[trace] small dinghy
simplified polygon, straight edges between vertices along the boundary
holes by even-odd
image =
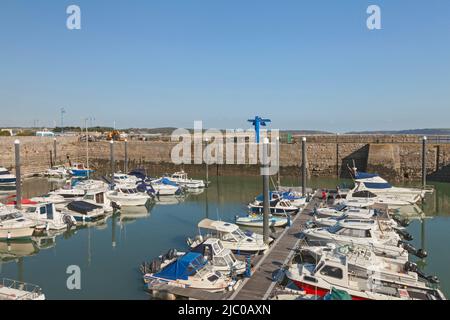
[[[244,226],[262,228],[263,226],[263,215],[253,215],[251,214],[245,217],[238,217],[238,216],[234,219],[236,224]],[[279,217],[269,216],[269,227],[283,227],[287,225],[289,221],[287,217]]]
[[[115,187],[116,189],[112,191],[108,191],[105,196],[110,200],[116,203],[119,207],[134,206],[142,206],[146,205],[150,198],[148,194],[143,192],[139,192],[134,186],[124,186],[120,185]]]

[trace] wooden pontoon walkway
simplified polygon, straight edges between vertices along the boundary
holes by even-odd
[[[310,214],[319,200],[316,193],[304,210],[295,216],[292,221],[291,227],[285,229],[285,231],[277,238],[275,242],[269,250],[258,262],[255,266],[254,271],[251,277],[244,280],[241,286],[233,293],[229,299],[238,300],[264,300],[268,298],[273,290],[282,274],[280,271],[283,266],[288,263],[300,241],[299,235],[306,223],[310,218]]]

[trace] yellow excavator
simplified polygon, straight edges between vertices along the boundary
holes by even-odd
[[[124,140],[121,135],[121,134],[118,130],[115,130],[108,132],[106,138],[108,140],[120,141],[124,141]]]

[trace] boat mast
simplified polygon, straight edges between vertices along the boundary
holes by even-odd
[[[89,180],[89,148],[88,141],[89,143],[88,130],[87,119],[88,121],[87,117],[85,120],[86,138],[86,163],[87,177]]]

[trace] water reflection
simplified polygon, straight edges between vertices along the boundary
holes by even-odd
[[[204,218],[233,221],[235,216],[247,210],[247,204],[263,190],[260,177],[221,177],[211,179],[210,187],[199,192],[177,197],[170,196],[160,197],[149,207],[123,208],[120,213],[116,213],[100,221],[88,223],[72,229],[33,237],[32,241],[22,242],[0,242],[0,268],[1,276],[14,278],[19,280],[19,276],[29,282],[38,283],[47,288],[48,298],[114,298],[123,299],[130,298],[145,299],[146,295],[141,290],[141,280],[135,270],[142,260],[151,259],[173,248],[182,251],[187,249],[185,238],[197,234],[197,223]],[[436,184],[436,192],[428,196],[423,204],[402,209],[402,214],[406,214],[413,221],[408,229],[414,236],[414,246],[427,249],[429,255],[427,259],[417,261],[420,267],[427,269],[426,273],[438,275],[441,279],[444,292],[450,294],[450,274],[448,270],[450,259],[445,243],[449,243],[450,213],[450,184]],[[61,278],[46,275],[34,270],[45,270],[51,267],[57,270],[64,270],[70,264],[77,264],[83,267],[84,275],[90,281],[84,284],[87,288],[77,296],[65,289],[65,273],[61,271]],[[24,180],[24,198],[45,194],[63,184],[64,180],[48,182],[45,178]],[[315,179],[308,182],[310,187],[334,187],[340,182],[334,179]],[[298,184],[297,178],[283,178],[283,185],[293,185]],[[55,247],[58,241],[58,249],[48,254],[47,250]],[[260,233],[260,228],[247,229]],[[109,279],[115,279],[115,283],[108,285]]]

